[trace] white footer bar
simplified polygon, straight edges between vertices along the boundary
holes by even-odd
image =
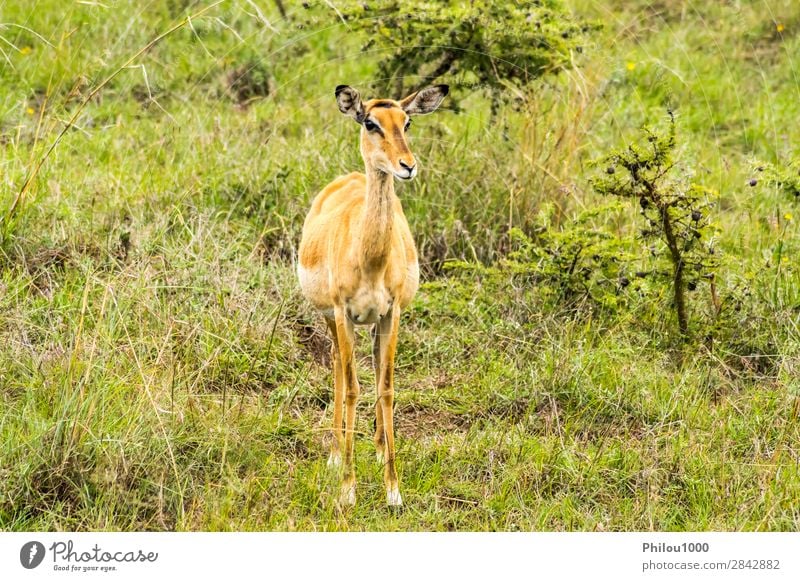
[[[105,579],[119,581],[130,579],[185,579],[195,575],[223,580],[234,574],[245,579],[317,579],[329,581],[369,578],[378,581],[400,580],[404,581],[481,579],[494,580],[510,579],[530,580],[563,578],[668,579],[800,579],[800,533],[0,533],[0,579]]]

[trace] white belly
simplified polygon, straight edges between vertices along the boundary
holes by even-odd
[[[298,263],[298,278],[303,295],[328,319],[334,319],[334,313],[332,305],[328,304],[330,301],[329,284],[327,271],[323,268],[308,270]]]

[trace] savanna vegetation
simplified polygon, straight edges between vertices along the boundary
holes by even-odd
[[[800,239],[799,230],[800,6],[793,0],[546,0],[514,3],[346,1],[188,0],[96,2],[8,0],[0,8],[0,529],[15,530],[796,530],[800,527]],[[312,196],[338,175],[362,168],[355,124],[336,109],[333,87],[346,82],[369,96],[394,96],[430,82],[449,83],[452,93],[442,112],[415,121],[409,140],[422,168],[416,181],[397,186],[421,255],[423,286],[403,318],[397,359],[395,424],[403,510],[388,510],[372,441],[374,393],[368,336],[360,338],[361,397],[356,447],[359,500],[355,508],[339,508],[337,478],[325,469],[332,394],[325,326],[300,294],[294,271],[300,228]]]

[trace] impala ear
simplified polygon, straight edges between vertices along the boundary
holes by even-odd
[[[449,85],[440,84],[422,89],[408,96],[401,100],[400,104],[403,110],[409,115],[417,115],[428,114],[436,110],[442,102],[444,98],[449,92]]]
[[[338,85],[335,90],[335,94],[339,110],[344,114],[352,117],[360,124],[363,120],[364,114],[363,105],[358,91],[347,85]]]

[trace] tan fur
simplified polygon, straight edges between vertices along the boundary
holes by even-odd
[[[353,443],[356,401],[360,390],[356,374],[354,355],[354,325],[373,325],[373,349],[377,388],[375,440],[379,456],[385,463],[384,478],[389,504],[401,504],[394,457],[393,408],[393,372],[400,313],[413,299],[419,284],[417,251],[399,199],[394,190],[394,177],[411,180],[416,172],[416,162],[405,141],[406,109],[413,114],[427,113],[436,108],[448,90],[440,87],[414,94],[402,101],[374,100],[362,104],[358,93],[348,87],[336,91],[341,110],[366,126],[368,120],[377,124],[380,131],[361,128],[360,147],[367,174],[356,172],[337,178],[317,195],[305,220],[299,252],[298,274],[303,294],[325,317],[331,334],[334,381],[334,437],[329,464],[339,466],[344,447],[344,471],[340,501],[346,504],[355,503],[355,476],[353,462]]]

